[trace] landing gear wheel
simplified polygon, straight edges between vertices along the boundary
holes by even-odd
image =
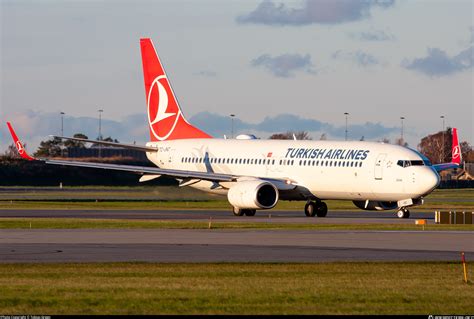
[[[408,209],[400,209],[397,213],[397,217],[400,218],[408,218],[410,217],[410,213]]]
[[[328,210],[326,203],[322,202],[320,202],[319,204],[318,202],[316,213],[317,217],[326,217]]]
[[[316,204],[313,202],[308,202],[305,204],[304,211],[306,216],[309,217],[314,217],[316,214],[316,209],[317,211]]]
[[[256,210],[254,209],[247,209],[243,210],[245,215],[248,216],[254,216],[256,214]]]
[[[234,216],[243,216],[244,214],[244,210],[236,207],[233,207],[233,212]]]

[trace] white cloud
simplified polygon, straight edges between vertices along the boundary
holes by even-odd
[[[470,47],[453,56],[448,56],[446,52],[438,48],[428,48],[426,57],[416,58],[412,60],[406,59],[402,62],[402,66],[407,69],[415,71],[431,77],[438,77],[450,75],[471,69],[473,66],[473,61],[474,53],[473,46]]]
[[[394,4],[394,0],[340,0],[336,1],[332,0],[307,0],[303,2],[303,6],[299,8],[291,8],[284,4],[275,4],[274,2],[265,0],[259,4],[255,10],[245,15],[242,15],[237,18],[238,23],[250,23],[281,26],[288,25],[298,26],[299,25],[306,25],[315,23],[320,24],[336,24],[361,20],[370,17],[370,8],[377,7],[387,8]]]
[[[338,60],[346,60],[351,61],[359,66],[363,67],[367,67],[381,64],[384,65],[385,63],[380,61],[379,59],[372,55],[371,54],[360,51],[349,52],[345,52],[341,50],[339,50],[332,54],[332,58]]]
[[[285,54],[273,57],[268,54],[264,54],[251,61],[251,65],[255,67],[263,67],[274,75],[278,77],[282,77],[287,78],[293,76],[296,71],[301,71],[312,74],[314,74],[317,72],[313,69],[313,65],[311,61],[311,56],[307,54],[303,56],[299,54]]]

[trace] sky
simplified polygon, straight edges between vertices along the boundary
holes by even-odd
[[[316,140],[324,133],[328,139],[341,140],[345,138],[345,112],[348,113],[348,138],[354,140],[379,141],[388,137],[392,142],[401,135],[402,116],[404,137],[411,147],[416,147],[422,137],[441,130],[443,125],[458,128],[461,140],[474,144],[474,87],[473,83],[474,1],[353,0],[246,1],[192,0],[154,1],[12,1],[0,0],[1,25],[0,60],[0,122],[11,121],[30,152],[51,134],[61,134],[61,112],[65,113],[63,120],[65,136],[83,132],[91,138],[98,137],[98,110],[102,109],[102,134],[126,142],[145,143],[148,139],[145,97],[139,43],[140,37],[149,37],[153,40],[186,118],[201,129],[217,137],[231,134],[231,114],[235,114],[234,127],[235,134],[252,133],[263,139],[277,132],[305,130]],[[5,124],[0,124],[0,153],[11,143]]]

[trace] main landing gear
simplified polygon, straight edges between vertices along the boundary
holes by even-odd
[[[244,216],[242,215],[250,216],[254,216],[256,212],[256,210],[254,209],[244,209],[233,207],[233,214],[236,216]]]
[[[400,218],[409,218],[410,214],[409,210],[405,208],[400,208],[400,209],[397,213],[397,217]]]
[[[306,216],[309,217],[315,217],[313,216],[321,217],[325,217],[327,214],[328,210],[327,205],[323,202],[319,201],[315,202],[311,201],[308,201],[305,206],[304,211]]]

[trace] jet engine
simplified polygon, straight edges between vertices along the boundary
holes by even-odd
[[[354,205],[363,210],[390,210],[399,208],[397,202],[383,201],[369,201],[367,205],[366,206],[366,201],[353,201]]]
[[[237,208],[246,209],[271,209],[277,204],[279,196],[278,190],[272,183],[260,180],[250,180],[246,181],[242,181],[238,182],[230,188],[227,195],[229,203]]]

